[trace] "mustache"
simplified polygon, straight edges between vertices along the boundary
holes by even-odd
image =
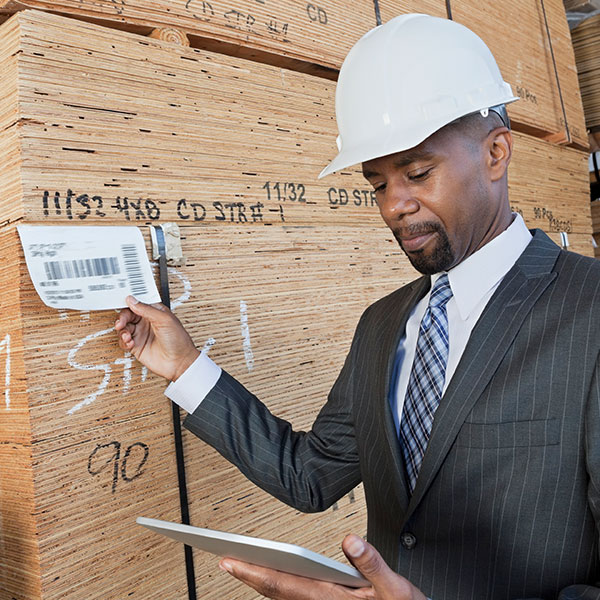
[[[441,232],[442,228],[440,224],[436,222],[423,222],[401,227],[393,228],[392,232],[395,238],[399,241],[403,238],[429,234],[435,232]]]

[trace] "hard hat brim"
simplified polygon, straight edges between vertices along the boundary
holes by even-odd
[[[387,141],[375,140],[370,144],[364,144],[357,148],[344,149],[318,174],[318,179],[341,170],[367,161],[414,148],[445,126],[453,121],[469,114],[473,114],[490,107],[486,105],[465,114],[459,114],[444,118],[441,122],[424,131],[422,127],[417,128],[414,135],[408,136],[404,130],[402,138],[390,131]],[[511,95],[504,98],[495,104],[509,104],[521,98]]]

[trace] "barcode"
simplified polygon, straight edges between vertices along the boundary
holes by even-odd
[[[120,273],[119,265],[117,257],[101,257],[103,258],[83,259],[79,259],[64,261],[52,261],[44,263],[45,270],[48,280],[75,279],[99,276],[114,275]]]
[[[138,255],[137,248],[134,244],[122,244],[121,248],[127,274],[131,290],[134,296],[135,295],[147,294],[147,291],[141,266]]]

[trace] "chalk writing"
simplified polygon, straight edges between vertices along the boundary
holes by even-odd
[[[209,354],[208,353],[212,347],[216,344],[216,340],[212,337],[210,337],[205,343],[201,353],[205,354]]]
[[[354,189],[349,191],[343,188],[338,188],[330,187],[327,192],[329,205],[336,208],[341,206],[345,206],[352,204],[358,207],[362,206],[367,207],[377,207],[375,190],[364,190]]]
[[[303,183],[283,182],[273,182],[267,181],[261,188],[266,190],[267,200],[270,201],[276,197],[277,201],[280,202],[285,201],[306,203],[305,192],[305,187]]]
[[[94,402],[99,395],[103,394],[110,380],[111,376],[112,368],[110,363],[94,364],[81,364],[76,359],[77,353],[91,341],[108,334],[114,332],[114,328],[112,327],[91,334],[85,337],[78,342],[76,346],[69,351],[67,359],[69,365],[74,368],[80,370],[88,370],[104,372],[102,380],[95,391],[90,394],[85,398],[67,411],[67,414],[71,415],[86,406]]]
[[[4,369],[5,375],[4,379],[5,389],[5,406],[7,410],[10,410],[10,392],[11,370],[11,357],[10,334],[7,334],[0,343],[0,355],[4,353]]]
[[[534,218],[537,220],[547,220],[548,224],[549,230],[555,232],[561,232],[572,233],[572,221],[568,219],[560,219],[555,217],[552,211],[542,207],[534,207]]]
[[[254,358],[251,346],[247,312],[247,305],[245,301],[240,301],[240,320],[244,354],[246,365],[249,373],[251,372],[254,366]]]
[[[97,339],[109,335],[114,335],[114,328],[112,327],[95,332],[84,337],[68,352],[67,362],[73,369],[102,372],[102,379],[94,391],[89,394],[81,401],[67,410],[67,414],[71,415],[94,402],[100,396],[104,394],[111,380],[114,366],[123,366],[122,386],[121,390],[124,394],[129,392],[132,380],[132,373],[134,360],[128,352],[110,362],[91,364],[84,363],[78,359],[78,354],[86,349],[87,345]],[[176,268],[169,267],[168,272],[179,279],[183,287],[183,291],[172,303],[170,307],[174,310],[190,298],[192,286],[188,278],[184,277]],[[142,382],[146,381],[148,370],[143,366],[140,378]],[[158,264],[154,263],[151,265],[156,269]]]
[[[131,372],[133,364],[133,360],[130,353],[125,353],[124,357],[115,360],[114,363],[116,365],[123,365],[123,391],[124,393],[128,391],[131,383]]]
[[[88,457],[87,471],[93,476],[98,476],[106,470],[112,471],[112,478],[111,493],[115,494],[119,480],[127,482],[131,482],[141,476],[144,472],[143,468],[147,461],[149,456],[149,447],[145,444],[141,442],[135,442],[127,447],[123,455],[121,454],[122,447],[121,443],[117,441],[97,445]],[[134,466],[128,470],[128,464],[130,460]]]

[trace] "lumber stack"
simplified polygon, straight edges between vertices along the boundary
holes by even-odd
[[[594,133],[600,133],[600,14],[585,20],[572,31],[573,44],[576,60],[587,127]]]
[[[580,12],[578,13],[592,12],[600,9],[600,2],[597,0],[563,0],[566,11],[571,12]]]
[[[511,84],[513,91],[522,100],[509,106],[509,115],[515,129],[559,143],[572,143],[581,148],[587,147],[587,136],[581,106],[581,100],[569,30],[564,8],[561,0],[537,0],[533,2],[521,2],[515,0],[499,3],[482,3],[475,0],[461,0],[449,2],[452,18],[470,28],[482,38],[493,52],[505,80]],[[400,3],[396,0],[380,0],[381,14],[384,22],[399,13]],[[511,31],[511,42],[507,44],[506,31]],[[446,2],[440,2],[445,12]],[[503,27],[493,26],[501,22]]]
[[[377,24],[372,0],[355,0],[350,11],[347,4],[338,0],[321,0],[305,3],[288,0],[240,0],[234,4],[221,0],[27,0],[0,0],[0,11],[9,14],[25,7],[61,12],[66,15],[91,20],[146,35],[154,29],[174,28],[189,38],[194,46],[211,49],[268,62],[293,66],[298,69],[314,71],[334,77],[345,55],[357,38]],[[415,0],[403,0],[404,13],[417,10],[419,3]],[[172,32],[171,42],[178,43],[183,38]]]
[[[171,221],[179,223],[186,264],[169,271],[174,309],[200,347],[211,346],[210,355],[298,429],[308,429],[341,366],[360,312],[370,303],[416,276],[380,219],[372,192],[355,168],[319,181],[316,174],[335,155],[334,85],[329,79],[195,47],[172,43],[166,33],[150,37],[97,24],[26,9],[0,25],[0,157],[2,168],[0,179],[0,279],[6,289],[0,300],[0,600],[174,599],[187,597],[182,548],[135,525],[137,515],[179,521],[177,482],[169,406],[162,394],[165,384],[119,350],[112,330],[115,312],[56,311],[43,306],[31,284],[14,227],[15,223],[142,226]],[[365,533],[365,508],[360,489],[321,515],[301,515],[255,488],[212,450],[186,433],[184,439],[192,524],[298,543],[339,559],[341,538],[349,531]],[[543,122],[528,132],[517,132],[509,183],[513,209],[557,240],[567,230],[572,250],[592,255],[586,153],[546,140],[552,127]],[[199,597],[252,599],[256,595],[216,569],[214,557],[194,553]],[[120,5],[138,16],[153,7],[155,24],[175,12],[175,3],[139,1],[136,9]],[[106,10],[116,3],[73,2],[70,10]],[[321,65],[339,65],[340,53],[305,43],[328,58]],[[356,39],[368,25],[350,20],[345,39]],[[242,342],[243,321],[250,327],[251,356]],[[256,39],[247,35],[247,47],[256,50]],[[69,4],[52,2],[54,11]]]
[[[179,43],[183,41],[172,28],[187,36],[185,43],[196,47],[218,51],[334,78],[347,52],[357,38],[377,23],[377,16],[384,22],[397,15],[409,12],[421,12],[442,17],[448,16],[446,0],[379,0],[376,13],[372,0],[353,2],[350,11],[346,2],[330,0],[304,4],[283,0],[240,0],[235,9],[221,0],[110,0],[0,0],[0,10],[7,14],[25,6],[60,12],[80,18],[90,19],[146,35],[156,28],[170,28],[164,38]],[[474,0],[449,2],[452,18],[468,26],[481,36],[492,50],[506,79],[523,101],[509,107],[516,129],[557,142],[588,147],[570,35],[562,0],[538,0],[528,3],[511,0],[503,3],[483,4]],[[506,43],[506,30],[512,31],[510,44]],[[503,27],[493,27],[490,23],[503,23]]]

